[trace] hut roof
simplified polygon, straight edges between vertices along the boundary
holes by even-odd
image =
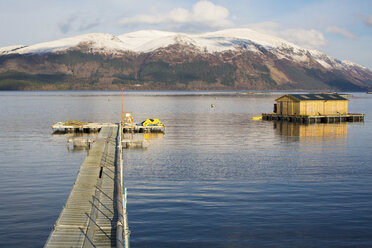
[[[296,101],[307,101],[322,100],[320,101],[329,100],[340,100],[347,101],[349,100],[343,97],[338,94],[289,94],[280,97],[277,99],[275,100],[277,101],[282,98],[284,97],[288,97]]]

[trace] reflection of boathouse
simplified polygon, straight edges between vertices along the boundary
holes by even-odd
[[[262,116],[264,120],[281,120],[293,122],[312,123],[326,123],[352,121],[364,121],[364,114],[348,114],[348,102],[349,100],[337,94],[288,94],[276,99],[277,104],[274,104],[274,112],[269,114],[264,113]]]
[[[310,137],[347,137],[347,123],[325,123],[310,125],[306,125],[298,123],[282,122],[274,122],[274,128],[279,135],[286,136]]]

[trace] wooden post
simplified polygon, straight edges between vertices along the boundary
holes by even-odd
[[[121,117],[122,115],[121,121],[122,119],[121,124],[124,125],[124,117],[125,119],[124,114],[124,107],[123,109],[124,103],[124,91],[122,88],[122,104]]]
[[[116,153],[116,165],[115,181],[116,193],[117,213],[118,219],[117,223],[116,236],[116,247],[123,247],[125,246],[124,235],[124,218],[123,207],[124,209],[122,195],[123,190],[122,163],[122,148],[121,141],[122,126],[120,122],[116,142],[117,142]]]
[[[130,235],[130,232],[128,224],[127,213],[127,207],[126,209],[127,202],[127,188],[125,188],[124,191],[123,201],[124,201],[123,205],[124,223],[124,240],[125,248],[130,248],[130,243],[129,239]]]

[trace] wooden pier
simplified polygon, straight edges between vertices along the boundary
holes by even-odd
[[[301,123],[309,124],[312,123],[329,123],[350,122],[359,122],[364,121],[364,114],[357,114],[335,115],[329,115],[325,116],[321,115],[309,115],[311,116],[305,115],[281,115],[273,113],[263,113],[262,115],[262,119],[265,120],[270,120],[283,121]]]
[[[106,125],[101,127],[96,140],[89,151],[88,155],[82,164],[77,177],[70,194],[63,208],[44,247],[123,247],[123,238],[121,235],[123,232],[122,222],[123,217],[122,196],[121,188],[123,184],[123,178],[118,165],[121,154],[121,144],[121,134],[117,125]]]

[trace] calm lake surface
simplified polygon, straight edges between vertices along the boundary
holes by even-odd
[[[282,93],[273,93],[265,95],[250,95],[172,92],[157,92],[153,93],[133,92],[125,95],[125,110],[133,112],[137,122],[150,118],[158,118],[167,125],[166,135],[149,135],[150,145],[147,150],[124,150],[125,182],[128,192],[128,218],[131,231],[131,247],[138,247],[372,247],[372,94],[353,93],[349,106],[349,113],[366,113],[365,123],[297,125],[251,120],[252,116],[258,116],[263,112],[271,112],[273,103]],[[86,153],[68,151],[66,143],[68,137],[64,135],[52,135],[50,125],[59,121],[75,120],[98,122],[119,122],[121,109],[121,92],[0,92],[0,247],[41,247],[45,242],[67,198]]]

